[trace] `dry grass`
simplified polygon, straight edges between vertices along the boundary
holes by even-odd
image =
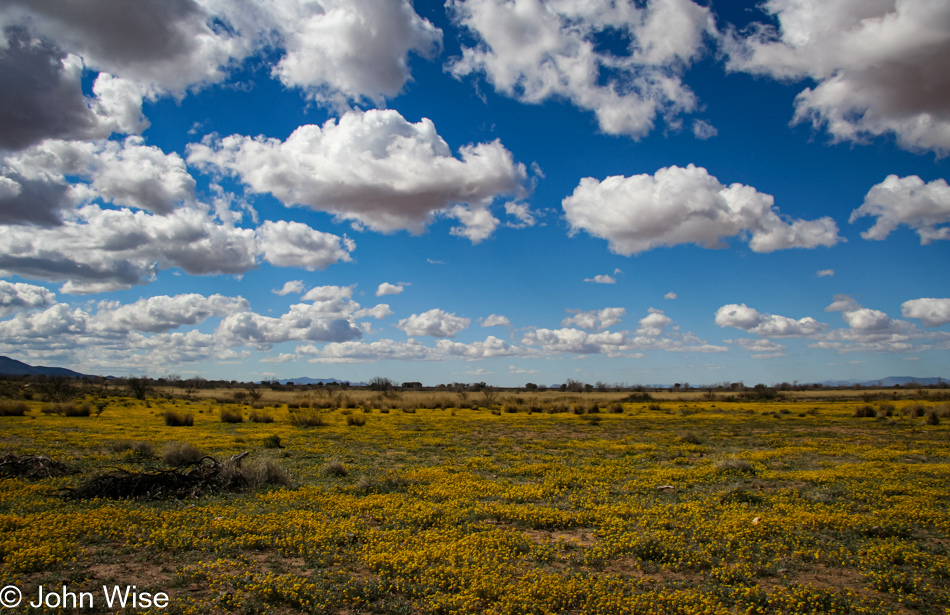
[[[243,423],[243,414],[241,410],[237,409],[222,407],[219,412],[220,420],[225,423]]]
[[[165,445],[162,454],[162,462],[169,466],[176,467],[194,464],[201,460],[206,454],[190,443],[184,442],[170,442]]]
[[[162,413],[166,426],[177,427],[186,426],[190,427],[194,425],[194,415],[189,412],[182,412],[171,410],[167,410]]]

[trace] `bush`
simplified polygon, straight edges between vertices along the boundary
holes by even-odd
[[[241,464],[235,471],[245,479],[248,488],[254,489],[267,485],[277,485],[289,488],[293,488],[293,483],[289,475],[272,459],[267,458]]]
[[[4,402],[0,404],[0,416],[24,416],[29,410],[29,406],[23,402]]]
[[[265,438],[262,445],[265,448],[284,448],[281,444],[281,438],[276,435],[270,435]]]
[[[220,420],[226,423],[243,423],[243,414],[240,409],[232,409],[222,407],[219,412]]]
[[[134,456],[144,458],[153,458],[155,455],[154,450],[151,445],[146,442],[140,441],[135,441],[124,440],[114,442],[110,445],[113,452],[118,453],[130,452]]]
[[[858,418],[871,418],[876,416],[877,414],[875,410],[872,406],[868,405],[856,407],[853,413],[853,417]]]
[[[893,416],[895,408],[892,404],[886,403],[881,403],[878,408],[877,415],[880,418],[889,417]]]
[[[365,418],[359,415],[350,414],[346,416],[346,424],[349,426],[361,426],[365,425]]]
[[[679,440],[682,442],[691,444],[698,445],[702,444],[702,440],[696,433],[688,432],[679,436]]]
[[[917,418],[923,416],[925,413],[925,409],[923,405],[919,404],[914,404],[904,408],[902,411],[902,414],[906,414],[909,418]]]
[[[316,427],[325,425],[324,420],[317,410],[309,408],[294,409],[290,413],[290,423],[295,426],[300,427]]]
[[[73,404],[66,404],[62,414],[67,417],[89,417],[93,411],[90,404],[86,403],[80,406],[77,406]]]
[[[750,461],[733,456],[720,459],[714,464],[719,471],[726,473],[730,472],[751,474],[755,474],[755,470],[754,465]]]
[[[940,424],[938,413],[935,409],[930,409],[926,411],[924,423],[927,425],[935,426]]]
[[[176,442],[168,442],[163,449],[162,458],[163,463],[172,467],[177,467],[187,465],[192,465],[197,463],[206,456],[202,451],[190,443]]]
[[[164,419],[166,426],[193,426],[194,420],[193,414],[184,412],[179,412],[171,410],[166,410],[162,415]]]
[[[609,412],[616,414],[622,414],[624,411],[623,405],[620,403],[612,403],[607,408]]]
[[[347,471],[344,465],[339,460],[332,460],[323,466],[322,471],[325,475],[342,477],[347,475]]]
[[[270,413],[264,412],[259,412],[256,410],[252,410],[249,415],[249,421],[256,423],[274,423],[274,418]]]

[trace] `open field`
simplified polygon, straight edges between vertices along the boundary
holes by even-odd
[[[619,403],[625,394],[502,394],[488,409],[482,396],[446,393],[352,394],[344,408],[318,408],[344,399],[266,392],[253,406],[230,402],[232,392],[193,398],[87,398],[93,417],[44,413],[45,403],[27,400],[24,416],[0,416],[0,455],[44,455],[82,472],[44,479],[0,478],[0,586],[19,586],[27,599],[35,599],[38,587],[95,592],[95,607],[81,612],[106,612],[100,587],[118,585],[170,596],[169,608],[126,612],[221,613],[950,613],[950,406],[930,399],[832,400],[801,396],[773,402],[684,399]],[[173,442],[187,443],[220,460],[248,450],[248,465],[273,459],[294,483],[170,500],[64,500],[57,494],[111,468],[153,473],[163,468],[162,453]],[[166,426],[166,411],[192,416],[193,426]],[[12,613],[75,612],[69,609],[20,607]],[[291,417],[315,418],[324,425],[295,427]],[[444,402],[477,407],[424,408]]]

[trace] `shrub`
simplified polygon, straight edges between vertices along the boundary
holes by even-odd
[[[332,460],[323,466],[322,471],[325,475],[342,477],[347,475],[347,471],[344,465],[339,460]]]
[[[23,402],[4,402],[0,404],[0,416],[23,416],[30,410],[27,404]]]
[[[359,415],[350,414],[346,416],[346,424],[349,426],[361,426],[365,425],[365,418]]]
[[[660,404],[652,403],[648,405],[648,409],[652,411],[663,411],[663,407]]]
[[[92,409],[90,404],[86,403],[79,406],[72,404],[66,404],[62,414],[67,417],[89,417],[92,413]]]
[[[177,467],[187,465],[192,465],[197,463],[206,456],[202,451],[190,443],[182,442],[170,442],[165,445],[162,454],[162,462],[172,467]]]
[[[74,404],[70,402],[66,402],[62,403],[50,403],[41,408],[41,412],[44,414],[48,414],[65,415],[69,412],[73,412],[75,408]]]
[[[290,477],[273,459],[265,458],[242,464],[236,471],[245,479],[248,488],[254,489],[267,485],[277,485],[289,488],[293,487],[293,483]]]
[[[316,427],[325,425],[323,418],[316,409],[306,408],[301,408],[290,411],[290,423],[297,427]]]
[[[901,414],[906,414],[910,418],[917,418],[923,416],[925,412],[924,406],[920,404],[914,404],[904,408]]]
[[[927,425],[935,426],[940,424],[938,413],[935,409],[930,409],[926,411],[924,423]]]
[[[696,434],[691,432],[687,432],[679,436],[679,440],[682,442],[691,444],[698,445],[702,444],[702,439]]]
[[[129,452],[134,456],[144,458],[153,458],[155,455],[154,450],[149,443],[141,441],[135,441],[123,440],[114,442],[111,445],[112,451],[118,453]]]
[[[755,470],[754,465],[750,461],[733,456],[722,458],[715,462],[715,465],[718,470],[725,473],[731,472],[751,474],[755,474]]]
[[[219,412],[220,420],[226,423],[243,423],[243,414],[240,409],[231,409],[222,407]]]
[[[620,403],[612,403],[607,408],[609,412],[616,414],[622,414],[624,411],[623,405]]]
[[[389,407],[384,407],[379,409],[382,414],[386,414],[390,413],[390,411]]]
[[[276,435],[270,435],[265,438],[262,444],[264,448],[284,448],[281,444],[281,438]]]
[[[853,413],[853,417],[858,418],[866,418],[875,417],[877,413],[873,407],[868,405],[856,407]]]
[[[881,403],[878,408],[877,415],[880,418],[889,417],[893,416],[895,408],[892,404],[886,403]]]
[[[193,426],[194,420],[193,414],[185,412],[180,412],[171,410],[167,410],[162,413],[166,426]]]
[[[270,413],[264,412],[259,412],[256,410],[252,410],[249,415],[249,421],[256,423],[274,423],[274,417]]]

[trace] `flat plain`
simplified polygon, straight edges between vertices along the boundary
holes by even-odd
[[[72,473],[48,477],[0,476],[0,586],[14,585],[32,597],[40,586],[92,592],[104,585],[135,585],[141,591],[169,593],[170,608],[120,611],[132,613],[579,613],[708,614],[733,613],[950,613],[950,407],[936,394],[883,394],[870,397],[791,395],[770,401],[676,394],[625,402],[623,394],[503,393],[488,401],[481,394],[349,392],[334,396],[266,391],[252,403],[241,391],[164,391],[146,399],[91,394],[68,405],[89,409],[90,416],[66,416],[68,407],[27,400],[24,416],[0,416],[0,453],[6,459],[42,456],[64,464]],[[220,462],[247,451],[242,463],[264,474],[253,487],[154,499],[64,497],[97,476],[146,475],[187,471],[213,463],[210,459],[172,471],[169,464],[184,463],[172,453],[193,448]],[[192,426],[168,426],[166,413],[191,418]],[[62,609],[42,607],[21,612],[58,614]]]

